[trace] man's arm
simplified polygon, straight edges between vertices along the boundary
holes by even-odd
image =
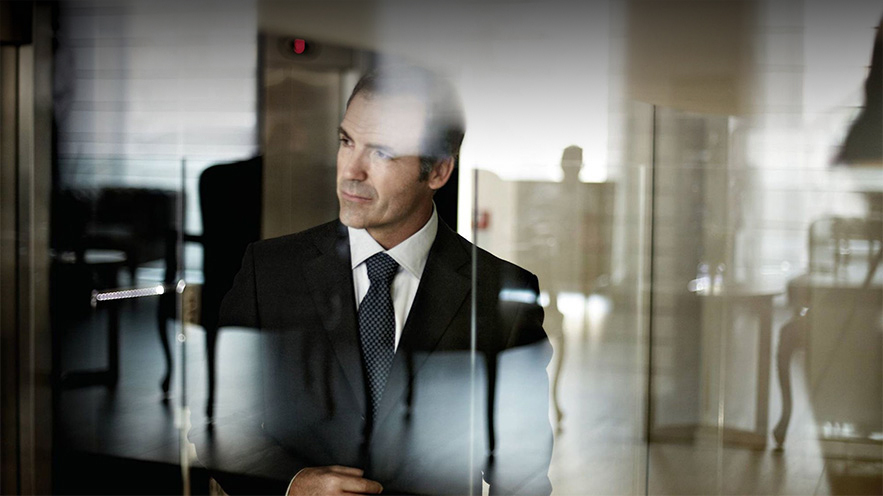
[[[495,412],[496,447],[490,469],[485,476],[491,486],[490,494],[550,494],[552,489],[548,474],[552,451],[553,437],[549,416],[549,381],[546,369],[552,355],[551,345],[542,327],[544,312],[538,301],[539,290],[536,276],[522,272],[522,281],[513,282],[512,288],[502,287],[501,300],[505,300],[508,293],[513,301],[501,301],[500,305],[511,310],[502,312],[504,325],[509,331],[504,348],[497,358]]]
[[[196,446],[199,460],[228,494],[312,495],[349,494],[375,494],[383,490],[379,483],[362,478],[362,469],[341,466],[311,467],[289,450],[284,449],[275,439],[263,431],[264,405],[263,401],[250,410],[251,415],[239,415],[219,420],[216,424],[190,430],[189,438]],[[243,258],[242,265],[221,305],[219,326],[243,327],[259,332],[261,327],[257,299],[257,282],[253,246],[249,245]],[[261,377],[263,371],[258,370],[257,376]],[[262,386],[258,384],[258,388],[263,392]]]
[[[256,331],[260,329],[257,300],[257,284],[255,271],[254,252],[253,244],[249,244],[246,248],[240,269],[236,275],[232,285],[223,299],[220,307],[218,325],[225,326],[245,327]]]
[[[285,494],[290,480],[297,470],[290,468],[304,465],[262,432],[259,425],[247,420],[223,419],[213,426],[209,425],[199,428],[192,428],[189,434],[190,441],[196,444],[198,459],[227,494],[266,494],[278,496]]]
[[[244,413],[219,419],[213,424],[191,429],[189,437],[196,447],[199,460],[228,494],[284,494],[291,479],[305,464],[279,445],[272,437],[263,432],[263,402],[250,408],[244,408]],[[232,326],[248,328],[258,332],[260,328],[257,298],[255,266],[253,245],[249,245],[243,258],[242,265],[221,305],[219,326]]]

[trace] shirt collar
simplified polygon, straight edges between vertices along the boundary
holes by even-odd
[[[404,241],[387,251],[364,229],[348,227],[352,269],[354,269],[376,253],[385,252],[415,277],[420,279],[427,260],[430,248],[436,237],[438,226],[438,221],[436,209],[433,202],[433,211],[431,217],[423,227]]]

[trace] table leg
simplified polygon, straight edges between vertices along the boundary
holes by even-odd
[[[107,383],[111,388],[117,385],[119,377],[119,335],[120,331],[119,318],[119,303],[113,302],[108,309],[108,372]]]
[[[107,366],[101,369],[68,371],[60,374],[61,385],[63,389],[71,389],[101,385],[111,388],[116,388],[119,377],[119,337],[120,331],[119,302],[110,302],[107,306]]]
[[[757,393],[756,402],[756,420],[755,431],[767,439],[769,417],[768,412],[769,406],[770,357],[773,305],[772,298],[764,298],[763,305],[759,318],[758,357]]]

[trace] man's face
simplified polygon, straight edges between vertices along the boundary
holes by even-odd
[[[366,96],[359,94],[351,101],[340,127],[340,143],[337,158],[337,193],[340,204],[340,219],[347,226],[366,229],[384,248],[391,248],[421,228],[431,215],[433,191],[445,183],[447,176],[441,181],[435,172],[427,181],[420,181],[419,147],[425,124],[425,107],[418,99],[407,96]]]

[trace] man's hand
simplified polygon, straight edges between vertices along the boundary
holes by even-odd
[[[364,471],[360,469],[335,465],[326,467],[311,467],[301,470],[292,481],[288,494],[290,496],[318,496],[348,494],[380,494],[383,488],[378,482],[362,478]]]

